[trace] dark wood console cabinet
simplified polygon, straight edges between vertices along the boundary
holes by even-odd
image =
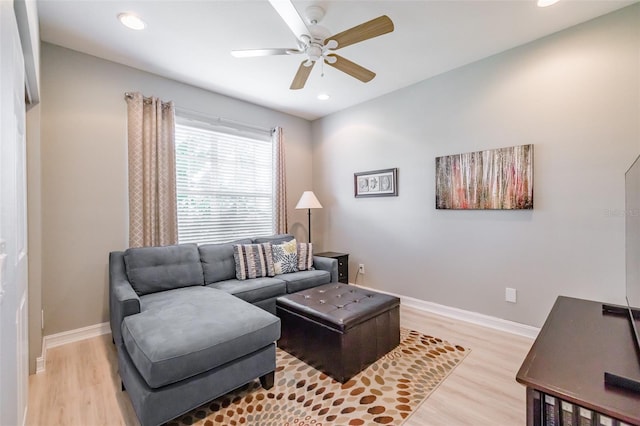
[[[545,323],[516,376],[516,380],[527,387],[527,426],[555,426],[568,425],[609,426],[640,425],[640,394],[606,386],[603,379],[606,371],[640,378],[640,369],[628,319],[623,316],[602,315],[602,303],[560,296],[556,301]]]
[[[315,256],[319,256],[323,257],[334,258],[338,260],[338,282],[349,284],[348,279],[348,260],[349,254],[334,252],[323,252],[321,253],[314,253]]]

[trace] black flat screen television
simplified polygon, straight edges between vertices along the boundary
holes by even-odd
[[[627,316],[630,327],[630,338],[634,340],[637,357],[640,365],[640,157],[638,157],[625,174],[625,242],[626,296],[627,306],[622,308],[603,305],[603,312],[621,314]],[[620,387],[640,393],[640,377],[630,377],[616,374],[612,372],[605,372],[605,384]]]
[[[625,203],[626,209],[625,220],[626,286],[626,297],[628,306],[631,312],[635,309],[637,317],[637,312],[640,308],[640,158],[639,156],[625,174]],[[634,328],[636,342],[640,351],[640,335],[637,321],[632,321]]]

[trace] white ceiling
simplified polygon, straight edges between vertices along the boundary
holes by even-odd
[[[321,24],[335,34],[385,13],[394,21],[394,32],[338,50],[339,54],[377,73],[372,81],[365,84],[327,65],[322,78],[320,64],[316,65],[304,89],[293,91],[288,88],[303,57],[299,56],[276,56],[238,59],[229,54],[234,49],[296,47],[295,37],[268,2],[242,0],[140,1],[38,0],[42,40],[82,52],[308,119],[314,119],[385,94],[455,68],[523,44],[631,4],[636,1],[600,0],[565,0],[546,8],[537,8],[535,0],[375,1],[293,1],[301,16],[309,5],[321,5],[327,12]],[[144,31],[133,31],[121,25],[115,16],[124,11],[133,12],[146,21],[147,27]],[[321,91],[331,95],[329,101],[319,101],[316,97]]]

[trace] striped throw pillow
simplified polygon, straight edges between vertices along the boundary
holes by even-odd
[[[271,243],[256,244],[234,245],[234,255],[236,274],[236,279],[241,280],[262,277],[270,277],[275,276],[272,256]]]
[[[302,271],[307,270],[313,270],[313,258],[312,243],[297,243],[298,270]]]

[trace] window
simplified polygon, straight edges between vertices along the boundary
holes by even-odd
[[[269,132],[238,131],[178,117],[176,124],[176,177],[179,243],[219,243],[241,238],[274,234],[273,181],[273,143]]]

